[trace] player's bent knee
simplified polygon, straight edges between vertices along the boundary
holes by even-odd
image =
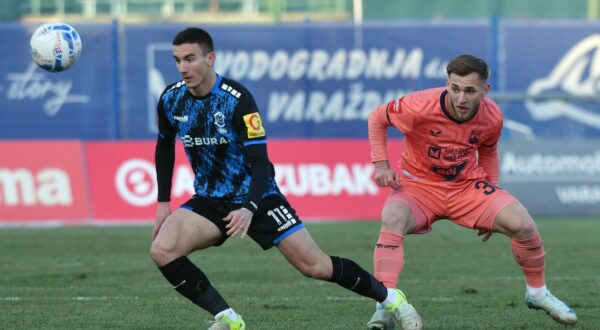
[[[382,214],[382,227],[383,229],[400,233],[406,233],[407,229],[410,225],[410,216],[408,215],[386,214]]]
[[[526,239],[531,237],[537,232],[537,228],[534,221],[527,212],[520,212],[508,218],[504,218],[497,222],[499,227],[499,231],[504,233],[508,236],[512,238],[521,239]]]
[[[514,234],[516,238],[521,239],[526,239],[532,237],[537,231],[537,229],[533,220],[526,214],[521,220],[517,229]]]
[[[302,264],[298,269],[303,276],[310,278],[325,280],[328,280],[331,276],[331,268],[325,264],[321,262],[320,263],[306,264]]]
[[[300,270],[300,271],[305,277],[317,279],[326,279],[328,278],[323,268],[315,267],[307,267]]]
[[[152,243],[150,250],[150,255],[155,264],[160,267],[166,265],[171,261],[177,258],[179,256],[174,255],[173,252],[163,246],[159,241],[155,240]]]

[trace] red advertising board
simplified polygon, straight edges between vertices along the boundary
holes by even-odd
[[[149,223],[154,219],[157,191],[153,141],[121,142],[31,141],[23,142],[2,141],[0,145],[1,160],[0,165],[0,223],[21,223],[58,221],[62,223],[80,223],[88,220],[107,223],[122,222],[134,222]],[[276,168],[276,178],[280,188],[304,220],[346,220],[377,219],[384,200],[389,190],[378,188],[372,179],[374,169],[369,158],[370,149],[367,140],[271,140],[269,144],[269,155]],[[192,196],[194,175],[189,165],[182,147],[178,144],[172,189],[172,207],[177,207]],[[401,147],[401,141],[390,141],[390,154],[397,156]]]
[[[279,187],[302,218],[307,219],[332,220],[356,220],[375,219],[379,217],[388,189],[380,189],[373,180],[374,168],[370,161],[370,150],[368,140],[300,140],[270,141],[269,146],[269,153],[276,169],[276,176]],[[397,141],[390,141],[388,148],[397,157],[402,145]]]
[[[86,184],[83,165],[83,146],[81,142],[71,141],[3,141],[0,145],[0,194],[0,221],[12,223],[23,220],[32,221],[45,221],[76,222],[89,218]]]
[[[86,142],[86,154],[92,206],[92,214],[94,219],[104,221],[147,221],[154,218],[155,205],[157,196],[157,189],[154,156],[155,142],[142,141],[138,142]],[[193,195],[193,176],[182,147],[178,144],[177,149],[176,163],[173,180],[172,206],[176,207],[188,199]]]
[[[370,150],[367,140],[273,140],[269,142],[269,156],[276,167],[276,178],[282,191],[302,218],[308,220],[346,220],[375,219],[379,217],[380,210],[388,190],[378,188],[372,179],[373,167],[369,158]],[[92,205],[93,219],[105,221],[147,221],[153,218],[157,191],[154,164],[154,142],[86,142],[86,154]],[[178,144],[175,170],[173,178],[172,204],[175,208],[193,195],[193,176],[182,147]],[[402,144],[398,141],[390,141],[389,149],[398,151]]]

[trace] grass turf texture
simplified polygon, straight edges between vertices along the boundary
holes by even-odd
[[[27,229],[19,228],[0,228],[0,329],[206,329],[210,315],[177,294],[154,266],[148,254],[151,227],[76,227]],[[405,241],[405,268],[399,285],[420,313],[427,329],[563,329],[542,312],[527,309],[523,301],[524,283],[520,270],[513,260],[509,239],[496,233],[489,242],[482,243],[474,232],[440,220],[429,235],[409,235]],[[202,268],[232,306],[243,315],[249,329],[363,329],[373,311],[374,303],[331,283],[304,278],[274,249],[264,252],[252,240],[235,238],[226,242],[224,246],[194,253],[190,258]],[[600,304],[597,298],[600,288],[598,241],[600,234],[600,219],[550,219],[538,221],[546,252],[546,279],[551,291],[574,308],[580,319],[575,329],[600,329]],[[306,224],[309,231],[327,254],[346,256],[372,271],[372,254],[379,227],[379,222]]]

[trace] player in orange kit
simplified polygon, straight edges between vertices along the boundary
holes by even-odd
[[[525,275],[526,285],[525,302],[529,308],[545,310],[558,323],[573,324],[578,320],[572,309],[549,292],[544,279],[544,249],[537,227],[525,208],[515,197],[498,187],[499,171],[497,144],[501,134],[503,119],[499,107],[486,96],[490,88],[488,83],[489,69],[484,60],[468,55],[460,55],[447,64],[448,79],[445,88],[436,88],[416,92],[378,107],[372,111],[368,123],[371,157],[375,167],[374,179],[379,186],[393,188],[382,210],[382,226],[374,253],[375,276],[389,288],[395,288],[404,264],[403,240],[406,234],[422,234],[430,231],[434,221],[446,218],[461,226],[479,230],[485,242],[495,231],[511,237],[513,255]],[[389,166],[386,145],[386,128],[393,126],[405,135],[405,147],[400,159],[398,173]],[[378,304],[374,315],[367,325],[368,329],[389,329],[392,323],[389,314]],[[418,314],[414,313],[406,317],[420,319]],[[403,324],[418,324],[407,319]]]

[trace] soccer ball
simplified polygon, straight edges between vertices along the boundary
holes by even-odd
[[[71,25],[60,22],[55,22],[40,25],[32,35],[30,42],[32,58],[37,65],[43,69],[52,72],[58,72],[66,70],[76,63],[80,55],[82,47],[82,43],[79,34]]]

